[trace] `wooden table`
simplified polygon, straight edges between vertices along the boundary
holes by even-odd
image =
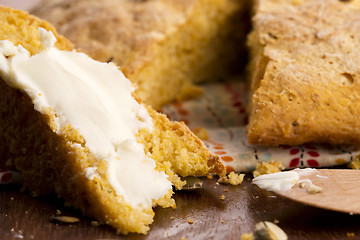
[[[187,239],[240,239],[241,234],[251,232],[257,222],[279,220],[278,225],[286,232],[290,239],[320,239],[360,239],[360,216],[328,211],[307,206],[293,202],[261,189],[250,183],[250,175],[245,178],[245,182],[241,186],[217,185],[215,178],[211,180],[204,178],[204,188],[189,192],[179,191],[174,195],[178,206],[174,210],[170,208],[166,209],[159,208],[155,209],[156,214],[154,222],[148,235],[131,234],[126,236],[116,235],[114,230],[110,227],[103,225],[95,227],[91,225],[91,219],[82,216],[78,211],[63,207],[63,202],[55,197],[39,198],[34,198],[19,192],[18,187],[10,186],[0,186],[0,239],[49,239],[53,240],[84,239],[175,239],[180,240],[183,236]],[[56,215],[57,210],[61,211],[61,215],[78,217],[81,222],[70,224],[57,224],[51,221],[51,217]],[[347,236],[348,233],[355,233],[354,237]],[[193,224],[188,223],[189,219],[193,219]],[[225,196],[224,200],[219,199],[221,195]]]

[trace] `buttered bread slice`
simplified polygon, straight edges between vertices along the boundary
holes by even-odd
[[[125,75],[139,86],[136,92],[144,102],[156,108],[170,101],[181,100],[200,93],[200,88],[192,85],[199,82],[223,79],[231,72],[239,70],[245,61],[244,55],[245,35],[249,25],[248,10],[247,6],[249,1],[235,0],[150,0],[143,1],[124,0],[45,0],[32,12],[54,24],[58,31],[72,41],[75,46],[97,60],[106,62],[111,61],[120,66]]]
[[[224,174],[224,167],[217,157],[209,152],[201,141],[182,123],[169,121],[165,116],[142,104],[135,94],[133,85],[114,64],[97,62],[83,53],[75,51],[69,41],[56,33],[55,29],[46,22],[20,11],[0,7],[0,141],[0,166],[21,171],[24,180],[23,187],[34,195],[39,195],[55,193],[72,206],[79,209],[86,215],[113,226],[120,233],[136,232],[145,234],[153,220],[154,213],[152,208],[158,205],[164,207],[175,207],[175,202],[171,197],[173,193],[172,186],[180,190],[185,183],[179,176],[202,175],[210,173]]]
[[[279,0],[257,0],[254,7],[253,30],[249,37],[248,42],[251,49],[251,61],[250,65],[251,79],[251,97],[249,107],[250,112],[248,130],[249,142],[276,146],[282,144],[295,145],[307,142],[323,142],[335,144],[360,144],[360,53],[360,1],[318,0],[301,0],[297,1]]]

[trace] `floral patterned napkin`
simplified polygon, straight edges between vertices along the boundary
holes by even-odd
[[[190,129],[203,128],[208,132],[208,139],[204,141],[212,152],[218,154],[227,168],[227,171],[246,172],[254,170],[258,161],[280,161],[287,169],[299,167],[326,167],[344,164],[351,161],[360,154],[360,148],[353,146],[335,146],[315,144],[306,144],[297,146],[266,147],[247,144],[246,127],[247,118],[246,111],[247,88],[244,81],[234,81],[230,83],[220,83],[208,84],[204,86],[205,90],[203,95],[199,98],[175,104],[165,106],[162,110],[171,120],[183,121],[188,125]]]

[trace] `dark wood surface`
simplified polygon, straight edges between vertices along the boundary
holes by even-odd
[[[311,207],[296,203],[261,189],[251,184],[248,175],[241,186],[217,185],[215,178],[211,180],[204,178],[204,188],[192,192],[178,191],[175,195],[177,209],[169,209],[155,208],[156,215],[149,234],[145,236],[136,234],[131,234],[126,236],[116,235],[113,229],[105,225],[95,227],[91,225],[92,219],[84,217],[76,210],[63,207],[63,202],[55,197],[35,198],[19,192],[16,186],[0,186],[0,239],[49,239],[53,240],[82,239],[131,239],[135,240],[146,239],[180,239],[184,236],[187,240],[192,239],[240,239],[241,234],[251,232],[257,222],[279,220],[278,224],[287,234],[290,239],[360,239],[360,216],[334,212]],[[51,221],[51,217],[56,215],[57,210],[61,211],[61,215],[78,217],[81,222],[70,224],[58,224]],[[354,237],[349,237],[347,233],[355,233]],[[188,223],[189,219],[193,219],[193,224]],[[219,199],[221,195],[225,196],[224,200]]]

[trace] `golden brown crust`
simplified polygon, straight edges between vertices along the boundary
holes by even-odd
[[[85,52],[95,59],[105,62],[111,59],[120,66],[133,65],[129,68],[126,68],[130,75],[143,65],[144,61],[140,57],[141,54],[144,59],[149,59],[153,53],[152,46],[154,42],[158,42],[166,35],[174,31],[178,25],[183,23],[187,14],[188,14],[196,0],[177,0],[169,2],[167,1],[154,1],[104,0],[62,1],[51,0],[53,1],[45,1],[37,6],[32,12],[36,15],[46,19],[53,24],[73,42]]]
[[[244,47],[241,43],[246,30],[248,26],[242,16],[247,1],[237,0],[148,0],[144,1],[122,0],[50,0],[40,4],[32,13],[46,19],[56,26],[58,30],[72,41],[75,46],[99,61],[111,61],[120,66],[126,76],[139,86],[138,94],[145,102],[156,108],[171,100],[178,100],[199,93],[198,88],[195,92],[192,83],[207,80],[223,79],[234,65],[235,60],[243,59],[241,52]]]
[[[252,52],[252,60],[250,67],[252,71],[252,98],[250,102],[249,142],[276,146],[282,144],[296,145],[306,142],[325,142],[335,144],[347,143],[352,144],[360,144],[360,125],[358,120],[360,116],[360,64],[360,57],[358,53],[360,38],[360,6],[358,1],[316,0],[289,1],[284,0],[258,0],[255,10],[256,14],[253,19],[254,29],[249,38],[249,42]]]
[[[29,51],[31,55],[38,53],[42,50],[42,45],[40,44],[40,40],[38,32],[38,28],[41,27],[47,30],[51,30],[54,34],[57,39],[57,43],[55,45],[58,49],[65,50],[72,50],[73,46],[71,42],[64,37],[58,34],[54,27],[47,22],[20,10],[13,10],[13,9],[0,6],[0,13],[1,11],[0,20],[1,23],[0,28],[0,40],[7,40],[11,41],[16,45],[20,44]]]
[[[169,2],[167,1],[152,1],[106,0],[62,1],[48,1],[40,4],[37,8],[33,10],[33,13],[47,20],[53,24],[79,47],[85,52],[95,59],[105,62],[111,59],[120,66],[126,69],[127,76],[138,70],[145,62],[140,58],[151,59],[154,53],[153,48],[153,44],[157,42],[175,30],[177,26],[185,21],[185,17],[191,9],[195,0],[177,0]],[[128,65],[132,67],[124,67]]]

